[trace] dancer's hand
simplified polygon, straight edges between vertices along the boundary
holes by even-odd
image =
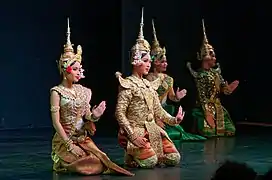
[[[92,113],[96,118],[100,118],[104,112],[106,108],[106,103],[107,102],[103,101],[96,107],[95,105],[92,111]]]
[[[143,137],[140,136],[136,138],[133,142],[133,144],[134,144],[138,147],[146,147],[147,145],[147,139]]]
[[[71,153],[72,153],[78,157],[82,157],[86,155],[84,151],[79,147],[74,144],[72,144],[70,145],[72,150],[71,149]]]
[[[180,124],[182,121],[184,117],[185,113],[182,108],[181,106],[180,106],[177,114],[175,118],[176,124]]]
[[[228,89],[229,92],[231,93],[238,87],[239,83],[239,82],[240,81],[236,80],[234,81],[230,84],[229,85],[227,81],[226,80],[226,85]]]
[[[179,88],[178,86],[176,93],[176,98],[179,100],[186,96],[187,92],[187,90],[185,89],[179,90]]]

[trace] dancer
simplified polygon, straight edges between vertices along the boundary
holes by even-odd
[[[218,136],[235,136],[235,127],[226,109],[222,106],[220,101],[219,94],[222,92],[227,95],[230,95],[237,87],[239,83],[237,80],[229,84],[225,82],[221,74],[221,70],[219,65],[217,62],[217,68],[213,68],[216,66],[216,60],[215,53],[213,48],[208,42],[205,31],[204,20],[202,20],[203,28],[204,38],[202,46],[200,50],[200,54],[198,54],[198,58],[201,62],[201,69],[198,71],[194,71],[191,66],[191,63],[188,62],[187,66],[195,80],[198,92],[198,96],[197,107],[193,109],[193,115],[195,119],[197,128],[200,134],[207,137]]]
[[[176,117],[173,117],[163,109],[159,101],[156,91],[159,84],[159,79],[153,82],[150,82],[142,77],[143,75],[147,75],[151,65],[150,50],[150,44],[144,39],[143,32],[143,8],[139,35],[135,45],[131,48],[131,63],[133,66],[132,75],[124,79],[121,77],[121,73],[115,73],[119,81],[120,85],[116,109],[116,115],[120,128],[118,136],[120,145],[125,149],[125,164],[131,167],[152,168],[157,165],[171,165],[173,166],[179,164],[180,160],[180,154],[167,134],[162,128],[157,125],[155,121],[162,118],[164,122],[173,125],[179,124],[183,120],[184,114],[181,107],[180,107]]]
[[[168,98],[172,101],[177,102],[178,102],[185,96],[186,96],[187,91],[185,89],[181,90],[177,89],[176,93],[174,92],[173,85],[174,81],[172,77],[166,74],[165,72],[167,69],[168,64],[166,56],[166,48],[164,47],[160,47],[160,45],[156,35],[156,31],[155,29],[154,22],[152,19],[153,33],[154,38],[151,50],[151,56],[152,62],[153,72],[149,73],[147,77],[146,77],[149,81],[153,81],[158,78],[162,79],[161,80],[160,86],[157,90],[160,102],[165,110],[172,115],[174,114],[175,108],[173,105],[168,105],[166,102]],[[157,124],[163,128],[164,128],[170,138],[173,140],[191,141],[196,140],[205,140],[207,139],[201,136],[192,134],[185,132],[181,125],[171,126],[167,125],[162,121],[164,120],[158,119]]]
[[[124,175],[133,176],[133,174],[115,164],[108,158],[106,154],[99,149],[92,140],[90,136],[94,134],[95,129],[94,128],[93,123],[99,120],[106,108],[106,104],[104,100],[96,107],[90,110],[90,102],[92,94],[91,90],[76,83],[82,78],[84,78],[83,71],[81,64],[82,59],[81,55],[82,51],[81,45],[77,46],[77,52],[75,55],[70,39],[70,33],[69,20],[68,18],[67,42],[64,48],[64,52],[61,56],[58,62],[58,66],[60,73],[63,78],[61,83],[50,90],[51,94],[51,113],[53,125],[56,131],[52,141],[52,150],[53,170],[57,172],[69,171],[70,172],[75,172],[86,175],[117,173],[126,174]],[[86,121],[83,120],[85,117]]]

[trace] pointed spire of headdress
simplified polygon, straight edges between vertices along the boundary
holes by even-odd
[[[152,18],[152,22],[153,34],[154,39],[153,40],[153,46],[159,47],[160,45],[156,35],[155,24],[154,26],[154,21]]]
[[[142,7],[141,19],[140,28],[139,35],[138,36],[138,40],[137,38],[138,42],[140,40],[144,40],[143,30],[144,22],[144,7]]]
[[[150,51],[150,46],[148,42],[144,39],[143,31],[144,21],[144,7],[142,7],[141,19],[140,26],[140,30],[139,32],[137,40],[136,38],[136,43],[131,49],[131,58],[132,64],[136,64],[141,61],[141,53],[144,52],[149,53]]]
[[[70,31],[69,18],[67,18],[67,34],[66,32],[67,36],[66,44],[64,46],[64,52],[73,52],[73,46],[72,48],[73,44],[71,42],[70,38],[71,32]]]
[[[71,35],[70,29],[69,18],[67,18],[67,44],[71,44],[70,37],[70,33]]]
[[[79,44],[77,47],[77,51],[76,55],[74,52],[73,45],[71,42],[70,37],[71,33],[70,28],[69,18],[67,18],[67,29],[66,36],[67,34],[66,40],[66,44],[64,46],[64,52],[61,56],[58,62],[58,66],[61,74],[64,69],[65,71],[67,67],[72,63],[76,61],[80,63],[81,63],[82,59],[81,54],[82,56],[82,48]]]
[[[166,51],[165,47],[163,48],[161,47],[159,42],[157,38],[155,27],[153,18],[152,20],[153,34],[153,39],[154,37],[151,50],[151,55],[154,56],[153,59],[156,55],[156,57],[161,57],[159,58],[165,57]]]
[[[208,41],[205,28],[204,19],[202,19],[202,23],[203,33],[203,44],[208,44]]]
[[[203,41],[200,51],[200,55],[198,52],[197,56],[198,60],[202,60],[202,58],[210,54],[211,50],[212,51],[214,52],[213,47],[209,44],[208,39],[206,33],[204,21],[204,19],[202,19],[202,23],[203,35]]]

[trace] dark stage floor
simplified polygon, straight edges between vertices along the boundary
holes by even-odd
[[[239,134],[234,138],[226,138],[212,139],[205,142],[189,142],[176,144],[182,153],[183,159],[179,167],[173,168],[158,168],[154,170],[134,170],[137,176],[133,177],[107,176],[95,176],[89,177],[65,175],[55,175],[51,170],[50,147],[51,149],[51,129],[37,129],[0,131],[0,179],[6,180],[13,179],[18,179],[22,180],[31,179],[43,179],[48,180],[52,179],[61,180],[102,180],[111,179],[118,180],[126,179],[135,180],[133,179],[149,180],[153,179],[162,180],[166,179],[169,180],[208,180],[216,169],[224,160],[229,159],[247,163],[255,169],[258,173],[262,174],[267,171],[272,164],[272,159],[271,152],[272,146],[270,138],[272,130],[272,127],[251,127],[243,125],[238,125]],[[107,153],[111,159],[120,164],[123,160],[123,150],[117,144],[116,138],[95,138],[95,141],[101,149]]]

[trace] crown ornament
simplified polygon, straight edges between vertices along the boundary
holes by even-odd
[[[166,49],[164,46],[163,48],[161,47],[159,42],[157,38],[156,31],[154,23],[154,21],[152,18],[153,37],[154,38],[153,41],[151,49],[151,53],[152,59],[153,60],[158,58],[161,59],[166,57]]]
[[[64,46],[64,52],[61,56],[58,62],[58,67],[61,75],[63,71],[66,71],[67,67],[71,65],[72,63],[76,61],[80,63],[81,63],[82,59],[82,48],[79,44],[77,47],[77,52],[75,55],[73,47],[74,46],[71,42],[70,38],[71,34],[69,20],[69,18],[67,18],[67,31],[66,36],[67,34],[66,44]]]
[[[134,65],[140,62],[141,62],[141,57],[143,53],[150,53],[150,45],[147,40],[144,39],[143,31],[144,23],[144,8],[142,8],[141,21],[140,26],[140,30],[139,32],[137,40],[136,38],[136,43],[131,49],[131,63]]]
[[[202,60],[205,56],[209,56],[212,53],[214,53],[214,49],[212,45],[209,44],[208,39],[206,33],[204,21],[204,19],[202,19],[203,36],[203,40],[202,45],[200,49],[200,53],[197,53],[197,56],[198,60]]]

